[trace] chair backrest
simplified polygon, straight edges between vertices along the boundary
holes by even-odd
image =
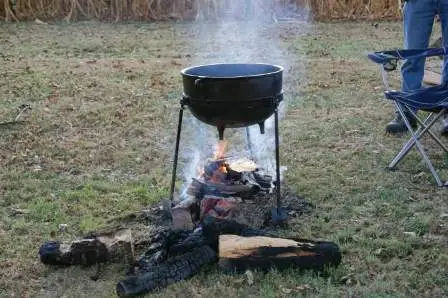
[[[442,48],[415,49],[403,49],[374,52],[368,54],[368,58],[373,62],[383,65],[392,62],[390,61],[405,60],[435,56],[444,56],[448,55],[448,48],[444,47]]]
[[[381,68],[382,79],[386,90],[389,90],[388,72],[396,70],[399,60],[406,60],[413,59],[436,56],[444,56],[448,55],[448,48],[443,47],[441,48],[415,49],[402,49],[382,51],[376,52],[372,52],[368,54],[368,58],[375,63],[380,64]]]

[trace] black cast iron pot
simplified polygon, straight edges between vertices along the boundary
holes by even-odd
[[[182,104],[187,105],[192,114],[201,121],[214,126],[218,128],[221,140],[225,128],[245,127],[259,123],[262,133],[264,133],[264,121],[273,114],[279,103],[283,99],[282,80],[283,68],[279,66],[266,64],[213,64],[192,67],[182,70],[184,94]]]

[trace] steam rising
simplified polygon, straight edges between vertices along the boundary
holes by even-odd
[[[283,47],[281,36],[276,28],[283,25],[276,22],[284,16],[294,17],[294,21],[307,22],[308,12],[295,5],[288,4],[276,9],[277,14],[273,14],[271,10],[265,10],[267,2],[273,2],[269,0],[260,0],[258,1],[231,1],[227,13],[228,18],[221,21],[207,22],[197,22],[187,29],[184,33],[191,37],[192,66],[197,65],[221,63],[263,63],[279,65],[285,67],[284,78],[288,75],[287,70],[290,65],[288,54]],[[224,138],[229,141],[226,156],[234,156],[253,158],[255,162],[269,174],[275,177],[275,149],[274,116],[265,121],[265,134],[261,136],[258,124],[250,127],[247,135],[246,128],[232,129],[225,129]],[[198,176],[198,170],[207,158],[212,158],[215,147],[218,142],[218,133],[216,128],[200,122],[187,112],[184,122],[180,151],[181,160],[184,164],[181,168],[185,182],[182,196],[184,196],[186,188],[193,178]],[[240,7],[243,2],[259,3],[251,10],[257,13],[254,17],[244,21],[234,21],[241,13]],[[279,111],[280,119],[286,113],[288,97],[285,93],[285,100],[280,104]]]

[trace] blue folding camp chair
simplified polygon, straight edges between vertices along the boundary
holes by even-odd
[[[377,52],[368,54],[369,59],[376,63],[381,65],[382,76],[385,87],[385,97],[393,102],[397,110],[403,118],[406,126],[411,134],[411,138],[405,144],[389,165],[388,169],[393,170],[398,164],[410,151],[415,146],[420,153],[423,159],[437,183],[441,187],[448,187],[448,182],[442,181],[427,155],[419,139],[427,132],[447,153],[448,149],[441,141],[430,129],[444,113],[448,108],[448,84],[444,83],[440,85],[406,92],[402,91],[390,90],[387,77],[388,72],[396,70],[399,60],[404,60],[435,56],[444,56],[448,55],[448,48],[430,48],[432,49],[414,50],[400,50]],[[405,115],[405,111],[414,117],[419,124],[418,128],[414,131]],[[429,116],[423,121],[415,115],[417,110],[421,110],[429,112]]]

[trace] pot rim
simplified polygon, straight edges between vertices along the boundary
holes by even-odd
[[[284,72],[284,67],[275,64],[259,63],[217,63],[213,64],[205,64],[188,67],[181,70],[181,75],[192,78],[197,78],[212,79],[219,80],[226,79],[224,80],[234,79],[255,78],[269,76],[280,73]],[[220,65],[258,65],[269,66],[277,68],[277,70],[270,72],[252,75],[234,76],[203,76],[188,74],[187,71],[197,68],[207,66],[218,66]]]

